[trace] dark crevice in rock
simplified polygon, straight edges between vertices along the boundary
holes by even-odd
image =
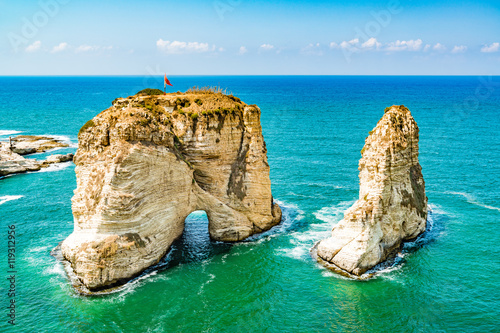
[[[240,146],[236,161],[232,164],[231,168],[231,172],[228,185],[227,192],[228,195],[235,194],[238,199],[242,200],[246,195],[246,191],[244,185],[244,176],[246,172],[246,156],[249,150],[249,144],[245,142],[246,133],[245,130],[242,134]]]
[[[143,239],[142,239],[138,233],[126,233],[121,236],[125,239],[124,240],[131,242],[134,241],[137,246],[138,247],[142,248],[146,246],[146,244]]]

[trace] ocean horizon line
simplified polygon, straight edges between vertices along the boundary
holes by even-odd
[[[442,74],[444,75],[418,74],[169,74],[168,77],[480,77],[484,76],[495,77],[499,77],[500,75],[494,74]],[[47,77],[163,77],[164,74],[125,74],[121,75],[115,74],[82,75],[78,74],[65,74],[61,75],[0,75],[0,78],[29,77],[38,77],[42,78]]]

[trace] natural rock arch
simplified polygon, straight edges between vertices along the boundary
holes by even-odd
[[[212,237],[210,237],[209,232],[208,217],[205,211],[200,210],[192,212],[185,220],[183,232],[180,238],[172,246],[172,250],[176,249],[168,259],[169,266],[180,263],[200,262],[210,258],[214,255],[220,253],[224,253],[231,248],[231,242],[226,242],[214,241]]]
[[[260,111],[258,107],[246,105],[236,98],[218,93],[201,93],[179,94],[160,96],[136,96],[115,100],[112,107],[104,111],[83,127],[79,136],[79,148],[75,157],[77,186],[72,202],[75,225],[74,232],[61,244],[62,254],[70,262],[75,274],[86,287],[95,290],[110,287],[134,276],[161,259],[174,241],[183,233],[185,218],[195,210],[205,210],[209,221],[209,234],[214,239],[224,241],[239,241],[251,235],[268,229],[281,221],[281,210],[272,198],[265,145],[260,124]]]

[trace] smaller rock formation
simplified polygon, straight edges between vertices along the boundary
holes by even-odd
[[[65,162],[73,160],[73,154],[57,154],[48,156],[46,160],[40,161],[33,159],[28,159],[21,156],[39,152],[44,152],[48,150],[60,147],[68,147],[68,144],[64,143],[59,140],[53,138],[40,136],[17,136],[19,137],[13,138],[11,143],[7,142],[0,142],[0,177],[6,176],[12,174],[22,173],[30,171],[38,171],[51,165],[52,164]]]
[[[393,106],[386,109],[385,114],[366,140],[359,166],[360,189],[359,198],[344,214],[344,219],[333,228],[331,237],[319,242],[315,249],[318,261],[334,271],[358,276],[395,254],[404,242],[415,238],[425,230],[427,214],[427,198],[425,194],[425,185],[418,159],[418,151],[419,129],[409,110],[403,106]]]
[[[68,144],[57,139],[52,137],[40,136],[21,135],[11,139],[12,146],[11,151],[20,155],[24,155],[43,152],[53,149],[58,148],[68,147]]]

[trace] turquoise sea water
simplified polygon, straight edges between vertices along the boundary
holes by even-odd
[[[165,269],[153,271],[112,294],[87,298],[76,293],[69,284],[62,267],[50,254],[51,250],[72,232],[71,198],[76,182],[73,164],[67,163],[39,172],[8,177],[0,180],[0,263],[0,332],[355,332],[498,332],[500,328],[499,248],[500,196],[500,77],[186,77],[171,77],[175,90],[183,91],[192,86],[221,85],[247,103],[259,105],[271,172],[272,192],[284,211],[284,222],[265,234],[237,244],[212,243],[208,237],[206,217],[202,211],[191,214],[186,223],[185,233],[164,261]],[[409,107],[420,128],[420,158],[431,210],[427,232],[415,242],[407,244],[396,265],[386,269],[369,281],[351,281],[336,275],[321,267],[309,256],[309,249],[316,241],[326,237],[348,207],[358,198],[358,162],[365,138],[383,114],[384,108],[394,104],[403,104]],[[0,141],[15,133],[60,135],[76,146],[78,130],[87,120],[111,105],[113,98],[131,95],[145,87],[162,87],[161,77],[1,77],[0,82]],[[7,230],[12,223],[17,227],[16,326],[7,324]],[[74,147],[58,151],[76,151]]]

